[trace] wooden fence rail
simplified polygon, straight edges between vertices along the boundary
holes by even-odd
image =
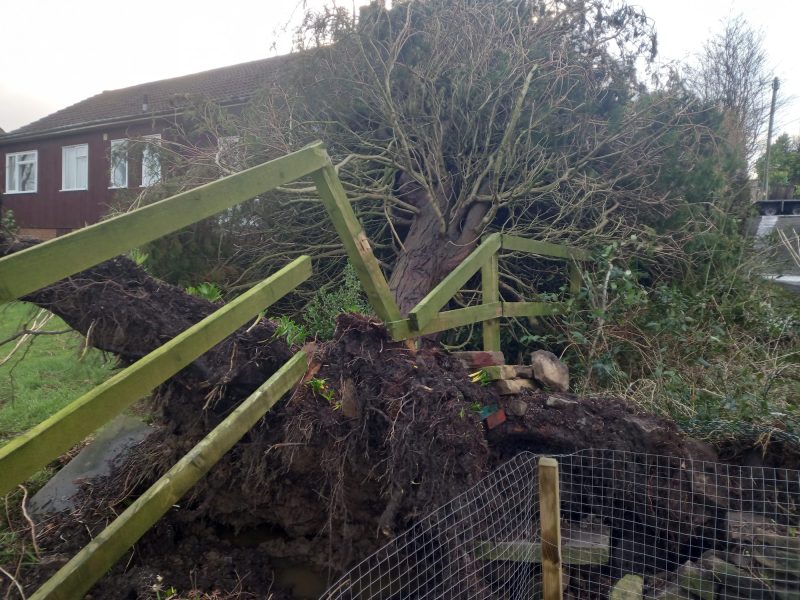
[[[31,600],[57,599],[70,600],[82,597],[100,577],[114,565],[134,543],[168,511],[172,506],[234,446],[276,402],[300,380],[307,368],[306,355],[302,351],[296,354],[152,486],[63,567],[32,596]]]
[[[7,493],[33,473],[77,444],[98,428],[193,361],[311,276],[311,262],[309,256],[302,256],[248,291],[68,405],[44,421],[0,448],[0,495]]]
[[[408,318],[388,322],[387,326],[394,340],[407,339],[466,325],[483,322],[483,349],[490,351],[500,351],[500,318],[519,318],[560,314],[570,310],[567,302],[510,302],[500,301],[499,279],[499,256],[502,251],[520,252],[569,261],[569,292],[576,295],[580,288],[580,262],[592,260],[589,253],[579,249],[502,234],[495,233],[486,237],[470,255],[466,258],[409,312]],[[482,304],[464,308],[439,312],[451,299],[479,270],[481,275]]]
[[[41,244],[0,259],[0,302],[16,299],[115,256],[218,213],[283,184],[332,166],[323,146],[316,142],[300,151]],[[311,257],[302,256],[36,426],[0,448],[0,494],[4,494],[186,366],[311,276]],[[306,353],[299,352],[278,371],[32,596],[37,599],[76,599],[82,597],[106,571],[290,389],[306,371]]]
[[[309,177],[313,180],[372,307],[397,341],[470,324],[482,323],[485,349],[500,350],[499,318],[556,314],[569,309],[566,303],[504,302],[500,297],[498,259],[500,251],[523,252],[570,261],[570,292],[578,292],[580,285],[579,261],[590,259],[585,251],[498,233],[490,235],[403,319],[364,231],[349,202],[335,170],[321,142],[316,142],[294,153],[41,244],[0,259],[0,302],[13,300],[250,199],[296,179]],[[0,495],[7,492],[214,346],[311,276],[311,258],[304,255],[33,428],[0,448]],[[31,599],[78,599],[288,391],[301,379],[306,370],[306,355],[300,351],[33,595]],[[459,309],[440,311],[479,270],[482,284],[482,304]]]
[[[101,222],[19,252],[0,260],[0,302],[12,300],[123,253],[214,215],[276,187],[312,173],[330,163],[319,142],[294,153],[171,197],[122,215]]]

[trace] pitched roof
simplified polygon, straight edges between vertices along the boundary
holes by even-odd
[[[184,106],[188,97],[201,97],[223,104],[243,102],[259,90],[277,82],[286,70],[288,64],[298,55],[290,54],[233,65],[174,78],[145,83],[125,88],[102,92],[1,136],[2,140],[31,137],[46,133],[77,129],[105,123],[148,117],[159,114],[170,113]]]

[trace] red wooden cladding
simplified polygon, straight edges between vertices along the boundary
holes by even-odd
[[[133,138],[162,132],[150,123],[144,125],[113,127],[31,141],[0,142],[0,191],[3,211],[12,210],[17,226],[27,230],[51,230],[58,235],[98,221],[106,214],[115,194],[121,190],[110,189],[109,161],[111,140]],[[38,150],[37,181],[37,192],[6,194],[6,153]],[[62,191],[62,147],[88,143],[89,158],[87,190]],[[138,190],[141,182],[141,164],[131,155],[128,162],[128,189]]]

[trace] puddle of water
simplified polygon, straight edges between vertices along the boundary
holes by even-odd
[[[318,600],[328,587],[328,578],[324,573],[309,566],[286,559],[273,558],[269,561],[273,564],[275,571],[275,584],[286,590],[291,590],[293,597],[302,600]]]
[[[291,592],[292,596],[298,600],[317,600],[326,591],[329,581],[328,572],[307,564],[283,558],[270,557],[269,561],[274,570],[275,578],[275,584],[283,589]],[[241,531],[235,534],[228,532],[223,532],[221,536],[239,546],[251,548],[256,552],[259,544],[276,539],[284,539],[284,534],[274,527],[264,526]]]

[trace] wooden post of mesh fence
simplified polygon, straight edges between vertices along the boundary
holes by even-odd
[[[543,581],[543,600],[563,600],[560,516],[560,501],[558,463],[554,458],[542,457],[539,461],[538,469],[541,540],[542,573]]]

